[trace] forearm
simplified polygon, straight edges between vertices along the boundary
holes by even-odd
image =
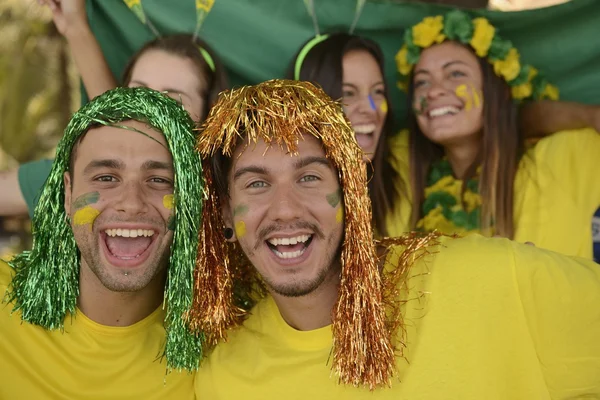
[[[6,171],[0,172],[0,186],[2,194],[0,197],[0,216],[14,216],[27,215],[28,210],[27,205],[21,191],[18,179],[18,169]]]
[[[84,85],[89,98],[91,99],[107,91],[116,87],[117,83],[108,66],[101,49],[95,37],[87,24],[81,23],[77,28],[71,29],[66,38],[72,53],[73,58],[81,76]]]
[[[595,105],[588,105],[571,102],[544,100],[522,105],[520,112],[520,119],[521,127],[526,137],[541,137],[549,135],[559,131],[585,128],[592,127],[598,130],[600,123],[600,107]]]

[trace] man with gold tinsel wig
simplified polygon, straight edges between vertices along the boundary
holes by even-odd
[[[203,192],[199,155],[194,150],[194,125],[187,112],[175,101],[158,92],[143,88],[119,88],[105,93],[86,105],[73,116],[57,149],[56,159],[33,217],[33,250],[18,255],[7,264],[0,261],[0,288],[3,303],[0,309],[0,398],[5,399],[91,399],[194,399],[193,374],[183,370],[196,370],[201,356],[201,338],[189,333],[182,317],[191,305],[192,281]]]
[[[227,341],[217,345],[195,376],[197,398],[224,399],[346,399],[373,398],[398,399],[567,398],[600,396],[600,309],[600,269],[590,261],[571,258],[504,239],[489,239],[477,235],[455,239],[434,234],[373,241],[364,159],[340,105],[308,82],[275,80],[222,93],[200,133],[197,146],[202,156],[208,199],[204,208],[192,310],[188,315],[192,329],[227,333]],[[257,303],[246,315],[239,306],[253,300]]]

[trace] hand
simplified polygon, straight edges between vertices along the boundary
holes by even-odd
[[[85,7],[85,0],[38,0],[38,4],[43,5],[47,5],[50,9],[52,13],[54,22],[57,29],[63,36],[68,38],[72,34],[76,34],[77,30],[82,27],[88,27],[86,10]]]

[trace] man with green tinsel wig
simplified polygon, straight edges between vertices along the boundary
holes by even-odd
[[[189,333],[182,318],[191,305],[191,284],[202,204],[203,185],[199,156],[194,150],[193,123],[185,110],[175,101],[158,92],[142,88],[119,88],[106,93],[85,106],[73,116],[57,149],[56,159],[33,217],[34,247],[6,263],[0,260],[0,291],[2,298],[0,319],[0,398],[131,399],[193,398],[193,373],[201,358],[202,335],[194,336]]]

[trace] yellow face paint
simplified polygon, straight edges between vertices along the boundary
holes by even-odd
[[[465,100],[465,110],[469,112],[472,106],[471,96],[469,95],[468,90],[466,84],[462,84],[455,88],[455,92],[456,96]]]
[[[480,108],[482,104],[482,100],[479,91],[475,86],[471,85],[462,84],[455,88],[455,92],[456,96],[465,100],[465,110],[468,111],[474,106],[476,108]]]
[[[380,107],[381,112],[386,113],[388,112],[388,105],[386,100],[385,99],[381,102]]]
[[[342,206],[341,206],[336,213],[336,221],[337,223],[341,223],[343,221],[344,215],[344,210]]]
[[[89,224],[91,229],[93,223],[100,213],[99,211],[92,207],[88,205],[76,211],[73,218],[73,223],[76,225],[85,225]]]
[[[168,209],[171,210],[173,209],[174,205],[174,195],[172,194],[168,194],[163,197],[163,206]]]
[[[239,221],[235,223],[235,229],[236,235],[238,239],[243,237],[246,233],[246,225],[244,221]]]

